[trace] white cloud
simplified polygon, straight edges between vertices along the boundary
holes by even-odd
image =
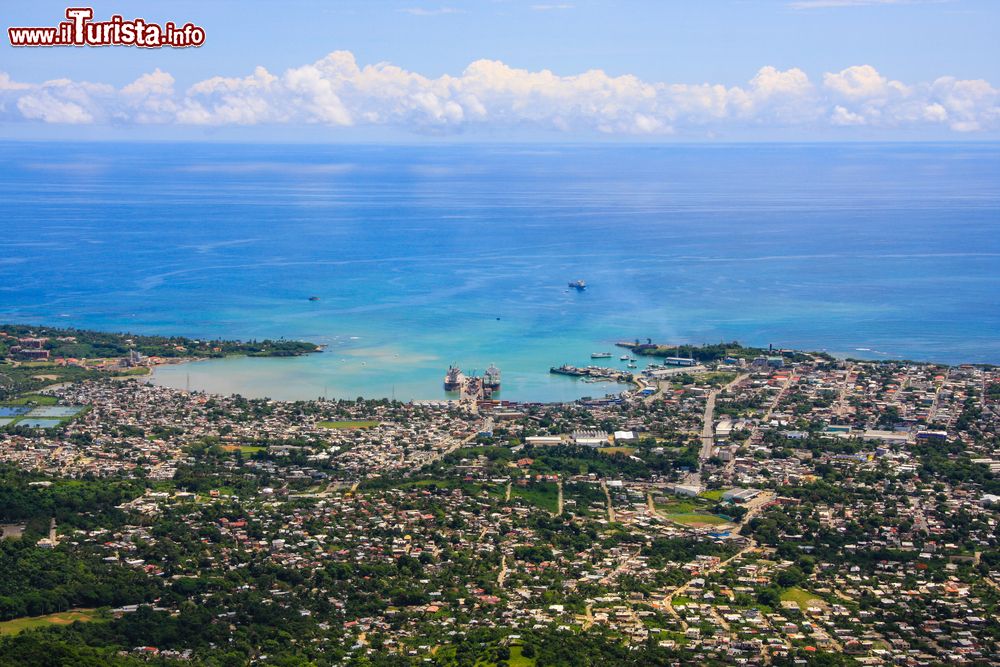
[[[1000,92],[987,81],[942,77],[928,83],[904,83],[890,79],[869,65],[858,65],[823,74],[818,85],[800,68],[761,67],[744,86],[649,82],[632,75],[612,75],[597,69],[573,75],[515,68],[496,60],[476,60],[460,73],[432,78],[385,62],[360,66],[350,52],[336,51],[313,63],[275,74],[260,66],[244,77],[210,77],[179,91],[172,75],[157,69],[118,89],[104,84],[58,80],[35,84],[16,81],[0,72],[0,119],[55,123],[225,125],[315,124],[335,127],[386,126],[427,133],[465,132],[483,128],[534,128],[556,133],[631,135],[705,134],[756,128],[796,128],[817,129],[865,125],[874,128],[948,128],[955,132],[1000,131]]]
[[[838,126],[865,125],[866,121],[865,117],[857,113],[850,111],[843,106],[837,105],[834,109],[830,119],[833,124]]]
[[[885,95],[889,84],[888,80],[877,72],[875,68],[869,65],[848,67],[838,73],[825,73],[824,78],[824,85],[834,92],[848,99],[862,99],[874,97],[880,97]]]
[[[88,124],[94,120],[93,116],[79,104],[69,101],[59,99],[45,90],[38,93],[24,96],[18,99],[17,108],[25,118],[42,120],[47,123],[70,124]]]

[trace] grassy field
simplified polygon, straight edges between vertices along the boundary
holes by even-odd
[[[513,484],[511,494],[512,499],[516,498],[520,498],[527,502],[550,512],[556,512],[558,504],[558,486],[553,482],[544,482],[540,483],[533,483],[523,487]]]
[[[96,609],[77,609],[43,616],[18,618],[0,623],[0,635],[12,635],[28,629],[50,625],[68,625],[76,621],[86,622],[95,620],[99,617]]]
[[[730,382],[737,377],[737,373],[733,372],[718,371],[700,374],[696,377],[700,384],[710,384],[714,386],[721,386]]]
[[[810,592],[798,587],[792,587],[782,592],[780,598],[782,602],[791,601],[796,602],[801,610],[804,610],[810,606],[810,602],[816,603],[823,603],[823,599]]]
[[[712,501],[717,502],[721,500],[723,495],[725,491],[724,489],[718,489],[716,490],[712,490],[701,492],[699,495],[699,497]]]
[[[666,513],[675,513],[679,514],[686,513],[695,513],[701,504],[693,499],[689,499],[683,500],[675,498],[669,498],[664,501],[656,503],[656,508],[659,512]]]
[[[261,451],[265,451],[267,447],[243,445],[223,445],[221,449],[231,452],[240,451],[245,455],[251,455]]]
[[[679,524],[690,526],[697,526],[720,525],[730,523],[727,519],[710,513],[706,510],[711,504],[709,500],[704,498],[671,498],[656,504],[657,512],[666,519]]]
[[[29,404],[29,403],[44,406],[56,405],[58,401],[57,397],[37,394],[26,394],[14,399],[3,402],[7,405],[17,405],[21,406]]]
[[[522,645],[512,645],[510,648],[510,657],[508,664],[512,667],[533,667],[536,663],[535,658],[527,658],[522,655]]]
[[[357,429],[372,428],[377,426],[380,424],[375,421],[322,421],[317,424],[320,428],[335,429]]]
[[[631,456],[637,449],[633,447],[615,446],[617,447],[608,447],[598,448],[598,453],[609,455],[620,455]]]

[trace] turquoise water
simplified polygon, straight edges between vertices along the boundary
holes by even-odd
[[[612,351],[611,365],[621,366],[613,341],[638,338],[695,343],[733,339],[877,358],[899,357],[950,362],[1000,362],[1000,240],[1000,145],[824,145],[501,147],[250,146],[199,144],[0,144],[0,319],[112,330],[239,338],[295,337],[326,344],[325,353],[295,360],[229,360],[158,370],[157,380],[176,386],[286,398],[381,396],[442,399],[441,379],[449,362],[480,371],[494,361],[504,371],[504,398],[555,400],[602,394],[611,388],[548,375],[549,365],[590,363],[591,351]],[[591,286],[583,293],[567,290],[567,281],[581,278]]]

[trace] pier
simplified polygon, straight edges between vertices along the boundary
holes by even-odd
[[[577,377],[599,381],[607,381],[625,384],[633,383],[634,379],[633,374],[612,368],[594,366],[578,367],[564,364],[564,365],[550,368],[550,373],[555,374]]]

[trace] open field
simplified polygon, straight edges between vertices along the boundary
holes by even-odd
[[[615,446],[617,447],[604,447],[598,449],[599,453],[609,455],[623,455],[628,456],[632,454],[637,450],[633,447]]]
[[[95,620],[99,617],[96,609],[76,609],[42,616],[18,618],[0,623],[0,635],[13,635],[25,630],[50,625],[68,625],[76,621],[86,622]]]
[[[512,499],[516,497],[547,511],[554,512],[557,510],[558,502],[558,486],[553,482],[543,482],[541,483],[533,483],[523,487],[514,484],[511,491]]]
[[[373,421],[322,421],[317,423],[318,427],[330,429],[357,429],[372,428],[378,426],[380,423]]]
[[[529,658],[522,655],[522,651],[523,647],[520,645],[512,645],[510,648],[510,658],[508,661],[509,667],[533,667],[536,663],[534,658]]]
[[[251,455],[261,451],[265,451],[266,447],[259,446],[239,445],[223,445],[221,448],[225,451],[233,452],[240,451],[245,455]]]
[[[782,602],[791,601],[796,602],[801,610],[805,610],[809,605],[810,602],[817,603],[825,602],[820,597],[801,588],[793,587],[782,592],[780,598]]]
[[[3,402],[8,405],[22,405],[33,404],[47,406],[55,405],[57,403],[57,399],[52,396],[36,394],[26,394],[22,396]]]

